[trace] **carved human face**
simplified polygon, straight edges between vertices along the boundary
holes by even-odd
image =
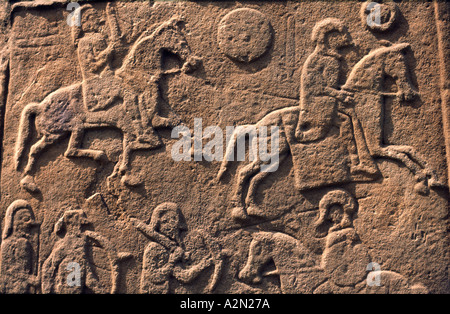
[[[15,212],[13,223],[14,225],[14,232],[21,233],[28,233],[33,226],[35,225],[35,221],[32,215],[28,209],[26,208],[22,208]]]
[[[328,45],[330,49],[335,50],[346,47],[352,45],[352,41],[349,33],[345,30],[341,31],[335,31],[330,33],[327,38],[328,40]]]
[[[329,208],[328,216],[328,220],[331,222],[332,226],[336,226],[339,225],[342,220],[343,216],[343,211],[342,206],[334,205]]]
[[[163,214],[160,219],[159,231],[171,239],[175,240],[179,240],[180,232],[180,216],[178,212],[176,211],[168,211],[164,213]]]

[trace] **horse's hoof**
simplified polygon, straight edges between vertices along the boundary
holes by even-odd
[[[446,188],[447,186],[445,183],[440,180],[436,172],[434,171],[428,171],[429,176],[428,177],[428,183],[429,187],[434,188]]]
[[[120,261],[124,261],[133,257],[133,255],[131,253],[127,252],[119,252],[117,256],[117,259]]]
[[[240,281],[251,284],[259,284],[262,282],[262,278],[261,275],[257,274],[250,274],[245,268],[239,272],[238,277]]]
[[[265,213],[263,210],[261,210],[259,206],[255,205],[252,205],[247,208],[247,214],[250,216],[264,217]]]
[[[135,187],[133,186],[138,186],[142,184],[142,181],[138,178],[134,176],[125,175],[121,178],[121,182],[125,185]]]
[[[419,181],[414,187],[414,191],[419,194],[422,195],[428,195],[429,193],[429,187],[426,185],[424,181]]]
[[[429,180],[429,186],[435,188],[446,188],[447,186],[447,185],[438,179],[432,178],[430,179]]]
[[[239,220],[245,220],[249,217],[248,216],[245,211],[243,207],[235,207],[231,210],[231,214],[234,219]]]
[[[31,193],[39,193],[40,191],[38,187],[34,181],[34,179],[32,176],[26,175],[20,182],[20,184],[22,188]]]
[[[103,162],[108,161],[107,155],[103,152],[99,152],[95,154],[93,159],[96,161],[98,161]]]

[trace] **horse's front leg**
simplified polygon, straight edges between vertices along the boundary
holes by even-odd
[[[428,194],[429,190],[429,187],[445,187],[445,184],[440,181],[435,171],[431,169],[425,160],[413,147],[404,145],[389,145],[384,147],[379,148],[375,154],[379,157],[385,157],[402,162],[411,172],[415,177],[418,182],[414,188],[415,191],[422,194]]]
[[[77,128],[72,130],[71,137],[70,136],[68,147],[64,155],[67,157],[84,157],[91,158],[97,161],[106,161],[107,157],[104,151],[98,150],[88,149],[84,149],[80,148],[83,139],[84,133],[84,128]]]

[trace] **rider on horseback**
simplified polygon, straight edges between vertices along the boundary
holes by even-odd
[[[129,115],[130,122],[135,130],[135,135],[139,142],[148,143],[159,144],[160,140],[153,130],[147,128],[146,122],[148,122],[147,113],[142,102],[142,98],[137,97],[134,93],[126,90],[123,85],[121,80],[114,72],[111,65],[112,57],[118,42],[121,38],[113,10],[108,3],[107,10],[107,25],[96,9],[90,5],[84,5],[79,10],[81,21],[80,27],[73,27],[73,34],[74,42],[77,48],[79,62],[83,79],[83,98],[86,110],[93,112],[103,112],[110,109],[118,103],[123,101],[126,111]],[[103,34],[105,28],[110,28],[110,43],[107,45],[107,39]],[[151,92],[156,89],[152,88]],[[156,84],[157,82],[149,82]],[[156,102],[154,106],[156,109]]]

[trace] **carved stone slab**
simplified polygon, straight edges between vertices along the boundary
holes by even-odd
[[[450,293],[448,234],[450,137],[449,66],[449,5],[445,2],[396,1],[288,2],[155,1],[77,2],[42,0],[18,2],[0,1],[0,119],[1,132],[0,215],[2,230],[0,254],[0,293]]]

